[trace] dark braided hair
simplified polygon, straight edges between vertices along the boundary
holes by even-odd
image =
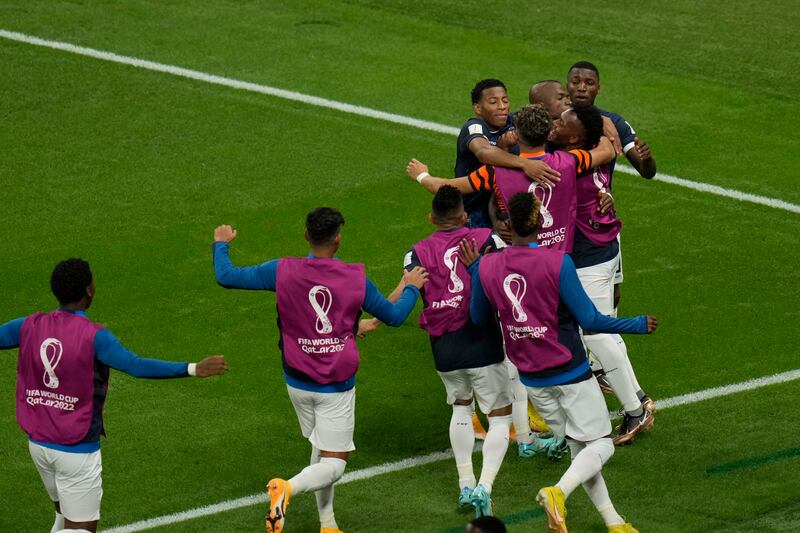
[[[92,274],[90,268],[89,263],[79,258],[71,258],[60,262],[56,265],[51,275],[50,284],[52,292],[60,304],[64,305],[74,303],[80,301],[86,293],[86,288],[92,283]]]
[[[521,192],[514,195],[509,199],[508,208],[511,226],[515,233],[522,237],[527,237],[538,230],[540,225],[540,210],[541,202],[533,193],[527,192]]]

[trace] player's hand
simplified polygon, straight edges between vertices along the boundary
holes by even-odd
[[[603,116],[603,135],[608,138],[613,145],[616,153],[619,156],[622,152],[622,148],[617,129],[609,117]]]
[[[478,258],[480,254],[478,244],[475,239],[462,239],[459,244],[460,249],[459,254],[459,258],[463,264],[467,267],[471,266]]]
[[[657,329],[658,325],[658,321],[656,317],[649,315],[647,315],[647,333],[650,334],[654,332]]]
[[[413,285],[420,289],[427,283],[429,275],[426,269],[420,266],[416,266],[410,271],[405,271],[403,275],[403,280],[406,285]]]
[[[428,172],[428,166],[424,164],[416,159],[413,159],[407,164],[406,171],[409,177],[413,179],[416,179],[418,175],[424,172]]]
[[[221,225],[216,228],[214,232],[214,242],[223,242],[228,243],[235,239],[237,235],[237,231],[233,229],[231,225]]]
[[[196,376],[202,378],[224,374],[230,370],[224,356],[220,355],[216,355],[207,357],[196,364]]]
[[[642,161],[652,158],[652,154],[649,147],[646,142],[642,141],[637,137],[635,137],[634,142],[634,147],[637,151]]]
[[[602,214],[605,214],[614,208],[614,200],[612,195],[606,191],[598,191],[599,201],[598,211]]]
[[[504,133],[498,140],[497,138],[496,146],[506,151],[510,151],[508,150],[519,143],[518,136],[516,130],[511,130]]]
[[[523,159],[522,168],[524,172],[531,180],[544,185],[555,186],[560,180],[560,173],[552,168],[541,160],[531,159]]]
[[[381,323],[378,319],[374,318],[368,319],[363,319],[359,321],[358,325],[357,336],[360,338],[364,338],[367,334],[377,330]]]

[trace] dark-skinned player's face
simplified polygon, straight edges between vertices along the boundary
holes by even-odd
[[[573,106],[582,108],[593,105],[600,88],[598,76],[593,70],[581,68],[576,68],[569,71],[567,89]]]
[[[551,117],[554,121],[558,119],[564,111],[571,107],[571,102],[566,88],[560,83],[549,83],[544,89],[542,101],[542,105],[546,108]]]
[[[569,108],[553,123],[553,127],[549,135],[548,140],[558,147],[564,147],[576,144],[580,144],[584,134],[584,128],[573,109]]]
[[[500,128],[506,124],[509,112],[509,99],[505,88],[499,87],[486,88],[482,91],[480,100],[473,106],[475,113],[490,126],[494,128]]]

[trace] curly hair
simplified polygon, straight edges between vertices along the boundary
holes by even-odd
[[[471,92],[471,100],[473,105],[479,102],[482,96],[484,90],[496,87],[501,87],[505,90],[507,90],[506,86],[502,81],[495,79],[485,79],[478,82],[474,87]]]
[[[51,275],[50,282],[51,290],[54,295],[60,304],[64,305],[74,303],[80,301],[86,293],[86,289],[91,283],[93,278],[90,268],[89,263],[79,258],[71,258],[60,262],[56,265]]]
[[[432,201],[432,212],[435,219],[442,221],[458,215],[463,209],[463,199],[461,194],[455,187],[448,185],[443,185],[437,191]]]
[[[588,149],[594,148],[599,142],[600,138],[603,134],[603,118],[596,106],[589,106],[584,108],[575,108],[573,109],[576,114],[578,119],[583,125],[585,132],[584,144],[583,148]]]
[[[515,125],[518,134],[526,144],[533,147],[543,145],[552,127],[552,120],[546,108],[540,104],[525,105],[515,115]]]
[[[514,195],[509,199],[508,208],[511,226],[515,233],[522,237],[527,237],[538,230],[540,226],[540,210],[541,202],[533,193],[525,192],[521,192]]]
[[[306,229],[308,233],[309,242],[314,246],[318,246],[326,244],[338,235],[341,227],[345,222],[343,216],[337,209],[328,207],[319,207],[310,212],[306,218]]]

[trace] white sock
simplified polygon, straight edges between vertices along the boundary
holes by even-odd
[[[503,416],[489,416],[489,429],[482,449],[483,462],[479,484],[484,486],[487,492],[491,494],[492,486],[501,465],[509,444],[509,432],[512,421],[512,416],[507,415]]]
[[[321,527],[328,528],[338,529],[334,516],[333,508],[334,490],[334,484],[315,491],[315,495]],[[310,464],[313,465],[320,461],[319,451],[316,447],[312,446],[312,450]]]
[[[62,530],[55,532],[58,533],[91,533],[90,531],[83,529],[62,529]]]
[[[310,491],[314,491],[331,486],[343,475],[346,465],[346,461],[337,458],[329,457],[321,457],[318,463],[309,466],[305,468],[299,473],[289,480],[293,496],[294,495]]]
[[[531,444],[534,439],[530,426],[528,415],[528,401],[527,390],[524,384],[518,378],[512,381],[513,393],[512,413],[513,423],[516,434],[516,441],[520,444]]]
[[[611,335],[607,334],[584,335],[584,342],[602,365],[607,379],[626,412],[636,411],[642,404],[636,393],[639,387],[634,387],[627,369],[630,365],[625,354]]]
[[[588,443],[578,443],[574,445],[570,440],[570,447],[573,454],[572,463],[557,484],[564,494],[566,499],[577,487],[601,472],[603,466],[614,453],[614,446],[611,438],[602,438]],[[584,444],[578,452],[580,444]]]
[[[637,393],[641,391],[641,387],[636,377],[631,364],[630,361],[626,345],[623,338],[618,334],[613,334],[612,336],[618,345],[620,350],[624,353],[624,360],[626,363],[626,371],[628,372],[630,380]]]
[[[58,512],[55,512],[55,517],[53,525],[51,529],[50,533],[56,533],[64,528],[64,516]]]
[[[459,488],[467,487],[474,488],[476,483],[472,462],[472,457],[475,440],[475,436],[472,424],[472,418],[473,408],[472,403],[469,405],[453,405],[453,411],[450,422],[449,433],[451,445],[453,451],[459,478]]]

